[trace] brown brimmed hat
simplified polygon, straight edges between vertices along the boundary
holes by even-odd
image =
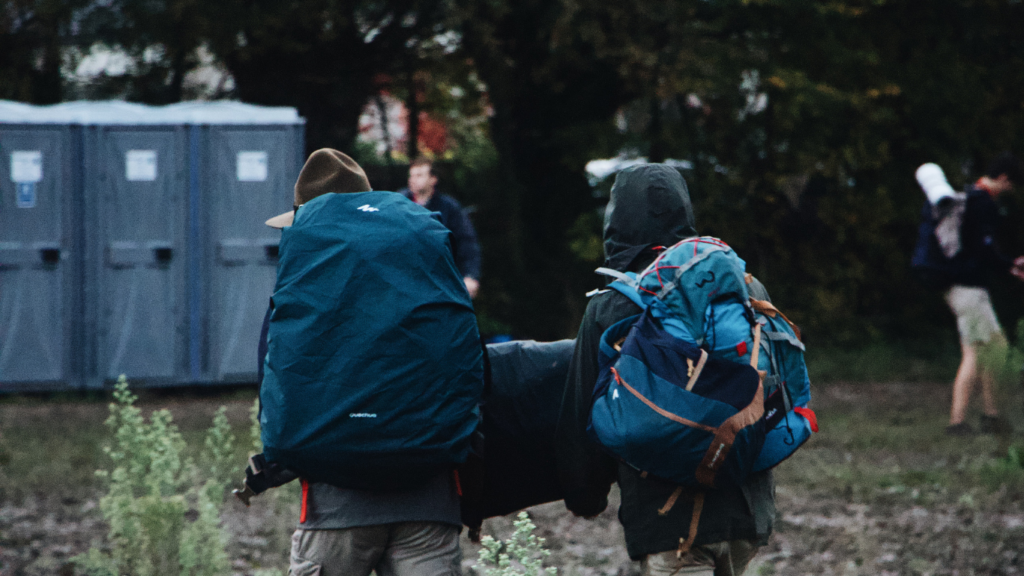
[[[371,187],[363,170],[352,158],[337,150],[326,148],[315,151],[311,154],[300,172],[294,188],[294,209],[267,220],[266,225],[276,228],[283,228],[292,225],[296,208],[317,197],[327,193],[345,193],[370,191]]]

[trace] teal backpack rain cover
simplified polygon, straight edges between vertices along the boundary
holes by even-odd
[[[391,490],[412,487],[466,459],[470,437],[479,422],[479,404],[483,390],[483,355],[472,303],[454,262],[448,232],[433,213],[394,192],[371,192],[321,195],[298,209],[293,226],[283,229],[277,278],[269,327],[265,374],[260,391],[262,439],[267,459],[294,471],[306,479],[354,489]]]

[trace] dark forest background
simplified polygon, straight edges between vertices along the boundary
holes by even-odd
[[[879,342],[955,340],[953,323],[938,294],[916,285],[908,266],[923,197],[912,175],[918,164],[937,161],[957,188],[981,175],[990,159],[1003,150],[1024,151],[1024,3],[1018,0],[846,1],[768,0],[390,0],[1,0],[0,5],[0,98],[43,104],[81,98],[115,98],[157,104],[198,97],[187,81],[190,71],[214,63],[232,78],[209,95],[259,104],[295,106],[307,120],[307,148],[330,146],[351,153],[367,166],[377,189],[402,184],[404,168],[358,143],[358,120],[364,106],[384,91],[406,102],[415,135],[421,111],[446,122],[452,151],[440,166],[443,188],[471,207],[484,249],[484,279],[478,306],[484,330],[540,339],[572,336],[586,303],[584,293],[602,282],[591,270],[601,264],[600,215],[611,181],[588,182],[586,161],[628,153],[654,160],[678,159],[696,205],[699,231],[729,241],[811,342],[847,347]],[[96,46],[118,50],[131,60],[123,72],[72,82],[70,71]],[[1004,246],[1014,255],[1024,252],[1024,189],[1003,200]],[[1003,277],[993,288],[998,309],[1008,329],[1024,311],[1024,288]]]

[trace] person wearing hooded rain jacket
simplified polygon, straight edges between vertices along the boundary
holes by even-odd
[[[771,471],[752,474],[740,488],[707,491],[696,537],[689,552],[677,558],[680,542],[689,535],[694,494],[684,491],[666,515],[658,512],[677,488],[674,484],[646,476],[611,456],[588,437],[586,431],[598,369],[599,338],[614,323],[641,312],[626,296],[608,289],[591,298],[578,333],[559,416],[556,438],[559,473],[567,507],[574,515],[591,518],[606,510],[611,483],[618,482],[622,498],[618,513],[623,528],[629,557],[642,563],[643,575],[693,574],[722,576],[742,574],[758,547],[767,543],[775,518],[774,483]],[[697,235],[691,202],[685,181],[676,169],[659,163],[631,167],[618,173],[605,214],[603,234],[606,266],[622,272],[639,272],[654,260],[658,249]],[[763,287],[756,280],[751,286],[752,295],[760,299],[768,299]]]

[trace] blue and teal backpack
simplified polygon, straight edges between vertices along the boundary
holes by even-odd
[[[601,268],[597,272],[617,278],[610,286],[644,309],[642,313],[614,324],[602,335],[599,354],[600,370],[587,431],[593,439],[633,468],[683,486],[708,489],[740,485],[750,473],[769,469],[788,457],[817,430],[815,414],[808,408],[810,388],[799,332],[769,301],[750,298],[749,287],[754,278],[745,272],[745,264],[726,243],[708,236],[684,240],[664,252],[640,275]]]

